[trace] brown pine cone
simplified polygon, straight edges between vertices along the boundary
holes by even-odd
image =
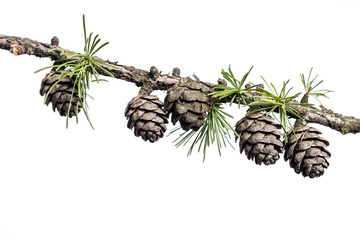
[[[197,81],[186,78],[186,82],[185,80],[169,89],[167,95],[165,99],[165,109],[169,116],[171,112],[171,122],[175,125],[179,121],[182,128],[186,131],[190,129],[195,131],[199,130],[204,123],[207,113],[210,109],[210,97],[207,95],[212,91],[209,87],[202,83]]]
[[[41,83],[40,94],[41,96],[48,95],[45,104],[48,105],[51,101],[52,105],[53,111],[57,110],[61,116],[67,116],[69,108],[69,103],[70,105],[71,104],[70,108],[69,117],[76,116],[76,107],[78,99],[78,91],[76,85],[75,87],[72,99],[71,98],[72,93],[74,88],[75,80],[67,77],[63,78],[59,83],[59,75],[65,70],[61,70],[55,71],[53,68],[44,78]],[[81,107],[79,103],[78,112],[79,112]],[[49,94],[48,92],[52,88],[51,92]],[[70,103],[70,98],[72,102]]]
[[[288,143],[285,148],[285,152],[284,156],[286,161],[290,159],[290,166],[294,169],[296,173],[302,173],[303,177],[309,176],[310,178],[319,177],[323,175],[325,170],[329,165],[328,161],[325,159],[330,157],[331,153],[325,148],[330,144],[327,140],[318,135],[322,133],[315,128],[304,125],[305,126],[296,127],[294,130],[296,137],[292,130],[288,134]]]
[[[282,127],[277,123],[275,122],[273,118],[262,113],[258,112],[259,113],[248,114],[236,123],[235,129],[240,137],[239,145],[241,154],[244,149],[248,159],[255,160],[255,163],[260,165],[263,163],[266,165],[274,164],[280,157],[279,155],[283,150],[283,143],[280,139],[283,134],[277,130]]]
[[[159,100],[157,96],[151,95],[138,95],[129,102],[125,111],[125,115],[128,120],[127,127],[131,129],[134,128],[134,132],[135,136],[141,136],[144,141],[154,142],[162,138],[166,130],[165,124],[168,123],[166,114],[163,109],[163,103]]]

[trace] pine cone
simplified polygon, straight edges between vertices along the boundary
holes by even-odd
[[[262,162],[266,165],[274,164],[280,157],[279,155],[283,150],[283,143],[279,138],[284,135],[276,129],[281,129],[281,126],[275,122],[273,118],[262,113],[258,112],[253,114],[248,114],[239,121],[237,123],[235,127],[236,132],[239,134],[240,138],[239,146],[240,148],[240,153],[242,153],[244,149],[248,159],[254,160],[255,158],[255,163],[261,165]],[[235,140],[237,141],[237,136]]]
[[[211,91],[209,87],[200,82],[186,78],[186,80],[170,88],[165,99],[165,105],[164,109],[168,114],[172,114],[171,118],[171,122],[175,125],[178,120],[182,128],[186,131],[190,129],[197,131],[204,124],[207,112],[210,110],[210,99],[208,95]]]
[[[125,115],[128,120],[127,127],[131,129],[134,127],[134,133],[136,137],[141,136],[144,141],[154,142],[158,140],[163,136],[166,129],[165,123],[169,123],[168,122],[166,114],[163,109],[163,103],[158,100],[157,96],[151,95],[138,95],[129,102],[125,111]]]
[[[63,72],[63,70],[55,71],[53,68],[44,78],[41,83],[40,94],[41,96],[48,95],[45,104],[47,105],[51,102],[54,113],[56,108],[61,116],[67,116],[70,101],[74,85],[75,80],[67,77],[63,78],[60,82],[56,83],[59,79],[59,75]],[[76,116],[76,107],[78,99],[78,91],[75,85],[74,93],[72,99],[70,108],[69,117]],[[47,93],[54,84],[56,84],[52,89],[50,93]],[[78,109],[79,113],[81,107],[79,104]]]
[[[290,160],[290,166],[294,169],[297,174],[301,172],[304,177],[309,176],[310,178],[319,177],[324,174],[324,168],[328,168],[329,164],[326,158],[330,158],[331,154],[325,147],[329,145],[329,142],[325,139],[318,135],[322,133],[314,128],[306,125],[298,127],[294,129],[296,137],[292,131],[288,133],[288,143],[285,148],[285,161]]]

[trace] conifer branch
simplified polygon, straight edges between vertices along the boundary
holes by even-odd
[[[106,62],[106,65],[99,65],[104,69],[112,74],[115,78],[127,81],[127,82],[134,83],[137,87],[150,89],[149,92],[156,90],[167,90],[176,84],[187,81],[188,77],[180,78],[179,70],[178,68],[174,68],[173,74],[162,74],[153,67],[148,71],[125,65],[119,64],[115,62],[94,57],[94,59]],[[344,134],[351,133],[360,133],[360,119],[353,117],[335,113],[331,110],[327,109],[323,106],[319,109],[312,106],[308,106],[294,105],[293,108],[307,123],[316,123],[331,128]],[[61,55],[61,50],[59,50],[59,41],[55,36],[51,41],[51,43],[44,43],[33,40],[32,39],[5,35],[0,34],[0,49],[7,50],[16,55],[20,55],[27,54],[42,58],[50,58],[52,61],[66,59],[67,55]],[[216,91],[213,84],[196,80],[200,83],[204,85],[204,88],[209,89],[209,93]],[[233,99],[231,97],[222,99],[222,102],[229,102]],[[108,76],[102,69],[97,69],[100,74]],[[290,117],[296,118],[297,117],[289,113]],[[249,95],[257,93],[255,92],[249,92]]]

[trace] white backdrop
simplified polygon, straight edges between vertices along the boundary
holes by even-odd
[[[72,118],[69,129],[65,129],[65,120],[43,104],[43,99],[39,94],[40,83],[46,72],[34,74],[35,70],[51,64],[50,59],[40,59],[33,56],[13,56],[8,51],[0,50],[1,81],[0,94],[0,240],[26,240],[157,239],[225,239],[229,240],[238,239],[359,239],[360,198],[358,194],[360,177],[359,136],[352,134],[344,135],[324,127],[315,125],[330,142],[330,166],[320,179],[309,179],[296,174],[282,158],[273,166],[259,166],[239,153],[237,144],[223,151],[223,156],[219,158],[215,145],[203,164],[201,153],[186,157],[187,147],[175,148],[172,142],[174,137],[167,137],[155,144],[145,143],[126,127],[124,112],[127,103],[139,90],[135,85],[116,79],[107,78],[109,83],[93,84],[90,91],[95,100],[89,100],[89,111],[95,130],[91,129],[82,114],[78,126]],[[61,47],[77,51],[82,51],[83,38],[81,16],[86,13],[88,31],[99,33],[103,40],[111,42],[98,56],[146,70],[154,65],[165,73],[171,72],[173,67],[180,67],[183,77],[195,74],[203,81],[215,83],[222,69],[231,65],[235,74],[240,77],[254,64],[254,68],[248,79],[260,83],[260,75],[277,86],[289,78],[295,92],[303,90],[298,73],[308,73],[312,66],[319,79],[324,79],[323,88],[335,90],[328,99],[321,101],[325,106],[345,115],[360,117],[358,103],[360,40],[360,3],[354,0],[252,1],[159,1],[62,1],[26,1],[1,3],[0,34],[19,36],[47,42],[55,35],[59,37]],[[244,112],[231,107],[232,125],[243,116]],[[153,92],[163,98],[165,93]]]

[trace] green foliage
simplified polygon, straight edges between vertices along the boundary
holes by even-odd
[[[240,109],[241,104],[246,105],[246,98],[249,98],[248,93],[251,90],[253,90],[254,86],[248,87],[250,88],[243,88],[244,83],[247,78],[253,67],[251,67],[249,71],[244,75],[240,81],[234,76],[230,66],[229,65],[228,71],[229,72],[227,72],[222,69],[221,73],[226,80],[231,84],[231,86],[227,86],[218,84],[214,86],[214,89],[218,90],[220,90],[209,94],[211,96],[220,100],[224,98],[232,97],[231,98],[230,103],[230,107],[235,100],[236,100]]]
[[[302,82],[307,95],[315,97],[316,100],[321,104],[321,103],[318,98],[319,97],[324,97],[328,98],[329,97],[325,95],[328,93],[333,92],[332,90],[326,90],[328,89],[320,90],[314,90],[324,81],[322,80],[317,83],[315,81],[318,76],[317,74],[311,81],[311,75],[313,68],[311,68],[307,80],[305,80],[305,78],[304,74],[300,74],[301,80]]]
[[[70,110],[72,104],[72,100],[75,88],[77,88],[78,94],[78,100],[76,104],[76,122],[78,122],[78,107],[81,106],[91,127],[93,128],[93,126],[88,115],[87,92],[90,88],[90,83],[95,81],[98,83],[105,80],[99,78],[99,70],[110,77],[114,77],[112,73],[103,68],[102,65],[114,67],[106,62],[93,58],[94,54],[96,53],[109,43],[109,42],[104,43],[99,46],[101,40],[97,34],[92,40],[93,33],[90,33],[87,37],[85,19],[85,15],[83,15],[83,27],[85,44],[84,46],[84,54],[77,53],[64,49],[58,48],[50,50],[52,51],[61,50],[60,56],[65,56],[64,59],[57,60],[53,66],[49,66],[38,70],[35,73],[39,72],[46,69],[53,68],[57,71],[63,69],[62,73],[53,76],[58,76],[58,79],[49,90],[45,97],[45,102],[53,87],[67,77],[75,80],[67,115],[66,122],[66,127],[68,127],[68,122]]]
[[[188,156],[190,155],[197,144],[198,144],[198,153],[202,148],[203,156],[203,161],[205,161],[206,153],[207,148],[216,141],[219,155],[221,156],[221,150],[222,146],[227,147],[226,142],[228,142],[232,148],[230,141],[229,143],[230,133],[228,132],[232,132],[238,135],[235,131],[227,121],[225,116],[233,118],[232,116],[225,112],[219,101],[216,101],[212,106],[206,117],[204,124],[199,131],[190,130],[189,132],[185,131],[179,135],[179,137],[173,142],[176,142],[175,147],[185,146],[195,135],[195,139],[193,140],[188,152]],[[181,129],[181,127],[178,127],[171,131],[169,135]]]
[[[269,84],[262,76],[261,77],[268,87],[270,91],[264,89],[259,86],[257,92],[260,96],[256,97],[253,102],[248,105],[254,108],[253,112],[266,111],[270,114],[279,122],[283,129],[285,134],[285,143],[287,143],[287,134],[286,134],[289,129],[293,129],[292,125],[289,118],[288,113],[290,113],[297,118],[301,119],[301,117],[297,112],[292,106],[297,105],[312,105],[310,104],[302,103],[298,103],[294,101],[301,93],[297,93],[291,96],[288,95],[293,88],[287,89],[287,85],[290,80],[284,81],[282,87],[279,92],[272,83]],[[276,111],[279,115],[278,119],[274,114]]]

